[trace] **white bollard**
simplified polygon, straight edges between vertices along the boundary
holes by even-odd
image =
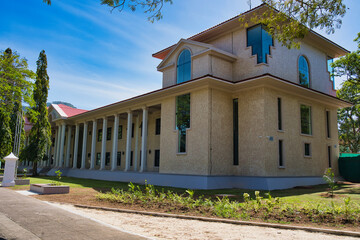
[[[4,158],[5,162],[6,160],[4,174],[3,180],[1,186],[6,187],[15,186],[15,174],[16,162],[18,159],[12,152],[11,154],[5,157]]]

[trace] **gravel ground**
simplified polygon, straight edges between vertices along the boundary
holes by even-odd
[[[343,240],[358,239],[358,238],[340,236],[318,233],[314,233],[298,230],[289,230],[261,227],[253,226],[237,225],[222,223],[215,223],[192,220],[146,216],[137,214],[133,214],[78,208],[68,204],[49,203],[72,212],[109,224],[128,232],[139,234],[154,239],[159,239],[199,240],[212,239],[217,240],[262,239],[297,240],[334,240],[339,239]]]

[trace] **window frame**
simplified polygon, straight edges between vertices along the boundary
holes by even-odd
[[[260,39],[261,37],[260,43],[261,41],[261,47],[263,47],[263,41],[262,43],[263,36],[262,32],[263,30],[266,32],[265,28],[264,30],[264,25],[260,24],[256,24],[252,26],[247,28],[246,29],[246,47],[251,49],[251,57],[256,57],[256,66],[259,65],[264,65],[262,64],[268,65],[268,57],[272,58],[270,57],[272,57],[271,51],[272,53],[272,48],[275,48],[275,42],[273,36],[272,39],[272,45],[269,45],[269,53],[267,54],[265,54],[264,60],[263,62],[259,62],[259,58],[257,53],[255,54],[254,55],[253,50],[254,46],[249,44],[249,39],[248,34],[249,30],[254,28],[259,27],[261,28]],[[263,49],[261,49],[262,51],[263,53]]]
[[[154,168],[159,168],[160,164],[160,149],[155,149],[154,152]],[[158,157],[159,155],[158,160],[158,165],[156,165],[156,161],[157,151],[158,153]]]
[[[285,164],[284,151],[284,141],[283,139],[279,139],[278,142],[278,168],[282,169],[285,168]],[[280,149],[280,144],[281,146],[281,152]],[[283,164],[280,164],[281,163]]]
[[[107,127],[107,132],[106,139],[107,141],[111,141],[112,135],[111,137],[112,133],[112,127]]]
[[[284,130],[283,125],[283,110],[282,112],[283,108],[282,99],[281,97],[277,97],[277,111],[278,125],[277,130],[281,132],[285,131]]]
[[[327,139],[331,139],[331,112],[330,110],[326,109],[325,112],[325,125],[326,137]]]
[[[312,146],[311,142],[304,142],[303,145],[303,154],[304,158],[312,158]],[[306,145],[309,145],[309,155],[306,155]]]
[[[178,128],[177,127],[177,97],[185,95],[189,95],[190,101],[190,109],[189,113],[190,117],[190,124],[189,128],[186,128],[185,131],[185,138],[187,134],[186,134],[191,128],[191,118],[192,114],[191,99],[191,93],[186,93],[184,94],[183,94],[175,96],[175,114],[174,112],[175,117],[174,126],[175,130],[174,130],[177,134],[177,143],[176,154],[179,155],[186,155],[187,153],[188,145],[188,141],[186,141],[185,146],[185,152],[180,152],[179,149],[180,144],[179,141],[179,136],[180,132]]]
[[[155,121],[155,135],[161,135],[161,118],[156,118]]]
[[[103,133],[102,135],[103,129],[98,129],[97,132],[98,136],[97,134],[97,142],[102,142],[102,137]]]
[[[300,135],[307,136],[313,136],[313,126],[312,121],[313,123],[312,117],[313,115],[312,110],[312,106],[305,103],[300,103],[299,107],[300,113],[300,118],[299,116],[300,122]],[[301,108],[302,104],[304,106],[310,107],[310,134],[307,133],[303,133],[302,130],[302,121]]]

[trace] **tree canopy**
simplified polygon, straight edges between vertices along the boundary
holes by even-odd
[[[327,33],[334,33],[336,28],[340,28],[342,23],[341,18],[346,14],[346,7],[342,0],[262,0],[262,2],[268,5],[269,9],[259,16],[254,14],[251,18],[251,21],[257,24],[262,24],[267,26],[267,31],[283,45],[289,48],[300,47],[300,42],[297,40],[304,38],[309,31],[309,29],[319,28],[320,29],[325,29]],[[241,18],[239,19],[242,21],[245,19]]]
[[[32,96],[33,84],[31,80],[35,78],[35,73],[28,69],[27,59],[21,57],[17,52],[14,52],[9,48],[4,51],[0,52],[0,147],[0,159],[1,159],[12,151],[13,139],[15,128],[17,113],[22,110],[22,104],[26,103],[32,107],[33,101]],[[22,131],[23,135],[24,131]]]

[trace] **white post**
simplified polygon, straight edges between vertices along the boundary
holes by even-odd
[[[59,157],[60,149],[61,143],[60,145],[61,130],[62,126],[60,126],[62,125],[58,126],[57,139],[57,144],[55,158],[55,167],[58,167],[59,163]]]
[[[131,141],[132,123],[132,117],[133,115],[131,111],[128,111],[127,114],[128,114],[127,127],[127,134],[126,151],[126,162],[124,171],[129,171],[130,167],[131,151]]]
[[[100,169],[100,170],[104,170],[105,168],[105,158],[106,152],[107,130],[107,119],[105,116],[103,119],[102,140],[101,156]]]
[[[147,165],[147,134],[148,116],[148,110],[145,106],[143,109],[143,114],[142,133],[142,145],[141,152],[142,150],[141,157],[141,163],[140,172],[142,172],[146,171]]]
[[[87,143],[87,137],[88,127],[88,123],[86,122],[84,122],[83,140],[82,152],[81,165],[81,169],[85,169],[86,157],[86,153],[87,147],[86,149]]]
[[[5,157],[4,160],[6,161],[5,166],[4,175],[3,180],[1,186],[6,187],[14,186],[15,184],[15,174],[16,162],[18,159],[12,152],[11,154]]]
[[[118,141],[118,134],[119,120],[119,116],[120,115],[116,114],[114,116],[115,120],[114,118],[113,136],[113,145],[112,152],[111,171],[112,171],[116,170],[117,166],[117,159]]]
[[[72,126],[67,127],[69,128],[68,131],[67,145],[66,154],[66,160],[65,167],[67,168],[69,167],[70,159],[70,154],[71,142]]]
[[[96,146],[97,129],[97,120],[95,119],[93,120],[92,135],[91,152],[91,158],[90,165],[90,169],[94,169],[95,167],[95,162]]]
[[[79,134],[79,124],[76,124],[75,134],[74,145],[73,163],[73,169],[76,169],[77,168],[77,164],[78,150]]]
[[[139,135],[138,137],[139,133],[139,122],[140,116],[138,113],[138,115],[135,122],[135,133],[134,131],[135,136],[135,140],[134,157],[134,171],[137,171],[138,161],[138,141]]]
[[[62,125],[61,133],[60,152],[60,156],[59,167],[63,167],[64,159],[64,152],[65,136],[66,125],[64,122]]]

